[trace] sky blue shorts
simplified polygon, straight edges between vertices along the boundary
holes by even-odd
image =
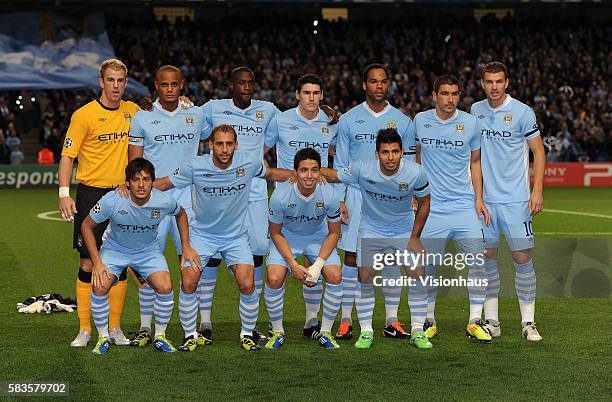
[[[491,216],[491,222],[490,226],[484,228],[485,239],[487,248],[497,248],[499,244],[499,236],[503,233],[510,249],[514,251],[530,249],[534,247],[534,242],[532,218],[528,209],[528,201],[508,203],[486,203],[487,208]]]
[[[317,233],[309,236],[293,236],[287,235],[285,236],[288,241],[295,259],[301,256],[307,257],[313,264],[318,257],[321,247],[328,233]],[[266,265],[282,265],[289,269],[290,268],[288,263],[278,250],[273,242],[270,240],[270,252],[266,260]],[[326,261],[325,266],[334,265],[341,265],[339,256],[335,248]]]
[[[160,250],[156,249],[150,250],[143,252],[136,252],[126,253],[108,249],[102,246],[100,253],[102,261],[109,271],[118,278],[127,267],[131,267],[146,279],[152,274],[156,272],[169,272],[167,262]]]

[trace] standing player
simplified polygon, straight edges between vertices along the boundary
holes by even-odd
[[[335,126],[329,124],[327,116],[319,107],[323,94],[323,84],[321,79],[313,74],[305,74],[298,79],[296,89],[297,107],[290,109],[273,117],[265,133],[265,152],[276,145],[277,166],[281,168],[290,169],[294,168],[294,157],[299,150],[309,147],[314,149],[320,154],[321,166],[327,167],[330,147],[335,143]],[[319,338],[321,329],[318,318],[323,292],[323,284],[319,281],[314,287],[303,286],[303,295],[306,306],[306,317],[304,327],[304,336],[310,338]],[[278,183],[277,188],[290,187],[289,183]]]
[[[535,308],[536,280],[531,251],[534,245],[532,218],[543,209],[543,198],[542,193],[545,164],[545,153],[535,114],[531,108],[505,93],[509,83],[506,65],[499,62],[491,62],[483,68],[481,82],[488,98],[472,105],[471,114],[476,116],[482,139],[482,160],[484,201],[491,216],[491,225],[484,230],[487,243],[485,268],[488,281],[488,287],[484,306],[485,326],[494,338],[501,336],[498,313],[499,277],[497,265],[497,250],[500,232],[504,234],[512,253],[515,270],[515,284],[522,320],[522,336],[529,341],[538,341],[542,339],[535,325]],[[530,195],[529,186],[529,149],[534,153],[534,186]]]
[[[334,321],[340,307],[342,292],[340,259],[335,249],[340,236],[340,219],[339,200],[334,188],[329,185],[317,185],[320,175],[321,155],[312,148],[303,148],[296,153],[294,159],[294,168],[297,174],[296,184],[277,187],[270,200],[269,217],[270,234],[272,242],[270,254],[267,259],[267,278],[264,295],[272,326],[273,335],[266,345],[267,349],[278,349],[283,345],[285,337],[282,318],[285,289],[284,285],[288,270],[307,287],[316,284],[321,271],[326,281],[326,288],[323,303],[323,315],[319,342],[323,347],[331,349],[339,347],[331,333]],[[308,270],[295,260],[301,256],[307,257],[313,264]]]
[[[166,260],[159,247],[157,231],[161,222],[169,216],[176,216],[184,253],[185,260],[190,262],[195,269],[200,269],[199,256],[190,246],[187,216],[183,208],[170,196],[152,188],[156,170],[150,162],[142,158],[137,158],[128,163],[125,170],[126,184],[129,190],[129,198],[124,198],[117,192],[110,192],[103,196],[86,217],[82,226],[83,240],[93,260],[93,291],[91,297],[92,313],[99,336],[98,341],[92,352],[96,354],[107,353],[110,344],[108,329],[108,316],[109,308],[108,293],[126,267],[130,266],[146,279],[155,290],[155,309],[156,319],[154,348],[162,352],[175,352],[176,350],[165,336],[165,331],[171,316],[174,304],[174,294]],[[99,253],[94,232],[97,225],[110,220],[110,225]]]
[[[218,253],[225,259],[226,265],[234,276],[240,290],[241,346],[247,350],[260,350],[252,334],[259,313],[259,299],[254,290],[254,279],[252,255],[249,245],[245,218],[248,212],[249,189],[253,179],[263,177],[273,180],[282,181],[294,176],[294,172],[282,169],[265,168],[262,161],[246,153],[235,152],[238,146],[237,135],[230,125],[222,125],[214,128],[209,140],[212,153],[191,160],[172,175],[156,181],[155,187],[165,191],[175,187],[181,188],[193,186],[193,208],[195,215],[190,228],[191,242],[202,258],[202,263],[206,264],[211,257]],[[192,351],[198,347],[198,335],[196,330],[197,312],[198,307],[196,292],[201,273],[190,270],[182,270],[182,275],[179,312],[181,323],[185,332],[185,340],[179,350]]]
[[[81,234],[81,225],[88,213],[103,195],[125,182],[124,168],[127,164],[127,153],[129,132],[131,119],[139,109],[137,105],[131,102],[125,102],[121,99],[127,83],[127,68],[120,60],[110,59],[103,62],[100,68],[100,77],[99,81],[102,92],[101,97],[74,111],[66,136],[58,170],[59,190],[59,210],[66,221],[74,221],[73,248],[78,250],[80,257],[80,266],[76,288],[80,332],[70,345],[74,347],[86,347],[91,337],[90,310],[92,261],[89,253],[83,242]],[[129,341],[120,329],[120,320],[127,290],[126,272],[119,274],[119,282],[109,292],[110,312],[110,341],[118,345],[129,345]],[[75,158],[78,158],[76,203],[70,196],[69,189]],[[95,234],[97,247],[102,246],[102,236],[108,223],[104,222],[96,227]]]
[[[258,160],[263,162],[264,134],[271,119],[279,112],[272,102],[251,99],[255,86],[255,80],[253,72],[248,67],[238,67],[232,71],[230,85],[231,99],[212,100],[201,106],[210,128],[225,124],[230,125],[235,131],[239,140],[241,153],[245,153]],[[259,300],[263,284],[263,259],[268,253],[269,242],[267,220],[268,194],[266,181],[260,178],[252,180],[249,196],[248,211],[246,217],[245,225],[248,229],[248,237],[253,256],[256,298]],[[201,320],[199,331],[205,338],[212,339],[212,331],[211,318],[212,302],[220,260],[214,257],[204,269],[199,285],[200,308]],[[266,340],[265,336],[255,331],[255,340]]]
[[[356,161],[375,160],[375,146],[377,134],[381,129],[394,128],[400,135],[406,151],[407,159],[414,161],[414,156],[416,152],[414,126],[410,118],[389,104],[386,99],[389,87],[389,75],[387,69],[381,64],[372,64],[367,66],[363,74],[363,87],[366,98],[364,102],[348,111],[340,120],[337,137],[336,167],[340,171]],[[350,339],[352,335],[352,322],[351,318],[354,299],[354,290],[357,280],[356,255],[358,230],[360,223],[362,198],[358,183],[353,183],[346,188],[345,204],[348,211],[348,223],[346,216],[343,216],[342,236],[338,246],[345,251],[343,274],[344,293],[342,307],[342,318],[339,330],[335,336],[339,339]],[[386,326],[383,332],[384,337],[407,338],[408,334],[401,326],[397,318],[402,288],[385,286],[383,292],[385,296]],[[387,273],[392,276],[399,276],[399,270],[388,269]]]
[[[480,257],[478,261],[484,261],[484,242],[482,224],[479,217],[484,216],[486,224],[489,225],[489,216],[482,197],[482,173],[480,161],[480,134],[476,126],[476,119],[468,113],[457,110],[461,92],[457,77],[443,74],[434,81],[432,96],[435,102],[435,108],[418,114],[415,118],[417,149],[417,157],[427,173],[431,187],[431,202],[429,215],[421,236],[427,252],[431,254],[440,255],[444,253],[448,238],[455,240],[462,253]],[[468,287],[470,312],[467,333],[468,338],[483,342],[491,342],[491,336],[482,328],[481,317],[486,287],[473,285]],[[436,289],[433,285],[429,290],[428,310],[424,330],[429,339],[437,334],[437,327],[434,314],[436,298]],[[474,263],[469,266],[469,279],[481,281],[484,276],[484,268],[482,264]],[[427,275],[431,278],[435,277],[436,265],[429,265]]]
[[[355,348],[370,348],[373,342],[372,318],[375,302],[373,282],[375,275],[371,262],[374,253],[379,253],[381,249],[388,253],[402,252],[407,249],[414,253],[422,254],[423,248],[419,237],[428,217],[430,197],[427,176],[423,167],[403,158],[402,139],[395,128],[380,130],[376,136],[376,149],[375,154],[378,160],[360,160],[341,170],[323,168],[322,172],[328,181],[359,185],[363,201],[363,212],[358,231],[357,244],[357,255],[359,267],[359,279],[356,286],[355,301],[361,332]],[[422,280],[423,276],[422,268],[412,263],[410,275],[412,280],[408,295],[411,318],[411,330],[410,343],[416,347],[425,349],[433,347],[422,331],[427,307],[427,292]],[[414,216],[412,208],[413,193],[416,197],[418,208]]]
[[[185,109],[179,106],[179,96],[185,82],[178,67],[167,65],[159,68],[155,76],[155,86],[160,98],[153,104],[152,112],[139,111],[132,121],[128,152],[130,161],[143,156],[153,164],[159,177],[169,176],[178,168],[197,155],[200,140],[207,139],[209,128],[200,108]],[[135,346],[144,346],[152,341],[150,333],[155,296],[153,289],[145,283],[139,290],[140,312],[141,324],[139,333],[130,343]],[[175,221],[169,217],[161,221],[158,231],[161,251],[164,252],[168,233],[171,234],[180,261],[182,253],[180,235]],[[191,188],[171,189],[170,194],[185,210],[190,219],[193,215],[191,200]]]

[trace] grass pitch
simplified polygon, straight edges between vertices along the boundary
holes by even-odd
[[[379,332],[384,323],[383,299],[378,297],[375,315],[375,342],[372,350],[356,350],[350,342],[340,342],[342,348],[334,351],[323,350],[313,341],[303,339],[301,334],[304,312],[301,290],[296,281],[288,280],[285,307],[286,346],[280,351],[245,352],[239,348],[238,292],[230,276],[221,268],[213,307],[214,345],[189,353],[161,354],[149,348],[144,349],[112,347],[106,356],[93,356],[88,349],[76,350],[68,345],[79,329],[76,314],[24,315],[16,313],[15,304],[29,296],[52,292],[73,297],[79,256],[71,249],[72,226],[62,222],[38,219],[37,214],[57,209],[57,190],[2,190],[0,196],[0,268],[3,274],[0,283],[0,336],[2,351],[0,362],[0,381],[69,381],[69,400],[160,400],[213,399],[272,400],[333,399],[361,400],[450,399],[556,399],[611,399],[612,328],[610,288],[610,241],[612,229],[612,189],[576,189],[548,188],[545,192],[545,206],[550,209],[607,216],[603,217],[545,212],[535,218],[536,248],[554,237],[594,237],[598,258],[580,258],[578,265],[593,264],[604,273],[593,287],[599,289],[600,298],[540,297],[537,310],[539,328],[544,338],[541,343],[529,343],[520,338],[520,318],[516,298],[506,297],[500,301],[503,337],[488,345],[471,343],[464,336],[468,305],[465,297],[443,297],[438,300],[437,317],[441,332],[433,341],[434,348],[427,351],[413,349],[404,341],[383,339]],[[137,286],[131,281],[122,323],[125,332],[138,330]],[[546,275],[554,279],[553,257],[565,251],[547,250],[549,257],[536,257],[535,262],[546,274],[538,277],[538,294],[547,293]],[[502,294],[513,295],[513,271],[508,250],[501,249]],[[176,309],[167,333],[178,344],[182,335]],[[170,247],[166,253],[178,285],[178,265]],[[410,321],[404,293],[400,310],[400,320]],[[259,328],[264,329],[268,318],[262,299]],[[571,295],[570,284],[560,283],[560,296]]]

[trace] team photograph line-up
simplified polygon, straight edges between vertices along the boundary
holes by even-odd
[[[140,106],[122,99],[128,81],[126,64],[111,58],[100,65],[101,95],[72,114],[59,165],[59,210],[64,220],[74,223],[73,245],[80,257],[76,285],[79,332],[69,346],[82,349],[93,343],[93,354],[106,354],[115,346],[152,347],[161,352],[192,351],[213,343],[212,301],[222,260],[239,289],[240,345],[244,350],[282,349],[294,334],[284,334],[283,315],[286,282],[289,276],[302,283],[305,316],[303,334],[328,350],[352,345],[360,350],[375,347],[373,320],[376,288],[382,289],[386,323],[377,333],[384,337],[397,338],[418,349],[431,349],[440,330],[435,315],[437,289],[435,256],[444,253],[448,240],[454,240],[465,264],[468,311],[465,317],[465,342],[490,343],[502,335],[498,304],[500,286],[497,259],[500,236],[506,237],[516,274],[514,284],[521,317],[520,332],[506,335],[524,338],[525,343],[543,340],[535,322],[536,273],[531,255],[534,244],[532,217],[543,211],[544,148],[533,109],[506,93],[511,77],[505,64],[493,60],[482,68],[481,83],[487,98],[473,104],[469,113],[457,109],[462,92],[458,77],[441,74],[431,85],[435,108],[419,112],[413,120],[387,102],[391,74],[384,64],[373,63],[364,68],[362,82],[366,100],[339,117],[332,107],[320,105],[325,87],[322,77],[304,73],[296,83],[297,107],[281,112],[270,102],[252,99],[256,76],[248,67],[235,67],[229,78],[229,99],[212,100],[199,107],[180,95],[185,83],[180,68],[166,64],[155,71],[156,100],[143,99]],[[126,298],[128,272],[137,278],[141,329],[130,340],[121,329],[121,316]],[[172,281],[164,251],[170,235],[180,264],[180,284]],[[176,344],[165,333],[175,309],[185,337]],[[398,315],[403,285],[407,283],[410,323],[401,324]],[[268,167],[263,156],[275,148],[278,167]],[[72,198],[69,188],[76,159],[76,197]],[[529,151],[533,153],[534,187],[529,182]],[[402,261],[386,258],[400,253],[413,257]],[[269,201],[267,181],[276,183]],[[262,297],[268,317],[259,308]]]
[[[4,2],[0,17],[0,374],[0,400],[57,397],[67,401],[399,401],[403,400],[586,401],[612,399],[612,178],[612,1],[520,0],[26,0]]]

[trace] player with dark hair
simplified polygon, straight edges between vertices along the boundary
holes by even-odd
[[[428,175],[431,188],[431,203],[429,216],[421,237],[428,254],[439,255],[444,253],[448,239],[454,239],[463,255],[471,255],[468,275],[472,282],[468,287],[469,301],[469,319],[466,331],[468,338],[481,342],[491,342],[491,337],[482,327],[481,317],[486,287],[478,283],[484,279],[484,247],[483,224],[489,225],[489,216],[482,197],[482,172],[480,160],[480,133],[477,129],[475,117],[457,109],[460,100],[461,90],[458,79],[450,75],[442,75],[434,81],[432,95],[436,108],[417,114],[415,118],[417,149],[417,159],[424,167]],[[430,286],[428,294],[428,306],[424,332],[428,338],[433,338],[438,331],[434,313],[436,300],[436,286]],[[426,267],[428,276],[433,279],[436,272],[436,266],[432,264]]]
[[[542,192],[546,157],[535,114],[531,107],[511,97],[506,91],[509,84],[508,70],[503,63],[494,61],[483,67],[481,84],[488,98],[472,105],[471,112],[476,118],[482,141],[483,198],[491,217],[491,225],[485,228],[486,248],[486,260],[485,267],[488,284],[484,305],[485,327],[493,337],[501,336],[498,312],[499,278],[497,263],[497,252],[499,237],[502,232],[511,250],[516,274],[515,285],[521,314],[522,336],[529,341],[538,341],[542,339],[535,325],[536,278],[532,258],[532,249],[534,245],[532,218],[543,209],[543,197]],[[534,185],[530,193],[529,164],[529,149],[533,152]]]
[[[326,115],[320,107],[320,103],[323,98],[323,82],[319,76],[312,74],[305,74],[298,79],[295,94],[298,101],[297,107],[288,110],[273,117],[266,130],[265,137],[265,152],[276,145],[277,167],[289,169],[293,168],[294,158],[301,149],[312,148],[320,154],[321,166],[327,167],[331,148],[334,146],[336,138],[335,126],[330,124]],[[319,281],[313,287],[303,286],[303,295],[306,306],[306,315],[303,334],[308,338],[317,339],[322,331],[318,318],[323,292],[323,283]],[[277,188],[279,189],[290,186],[288,183],[278,183]]]
[[[200,264],[198,254],[190,247],[188,224],[186,213],[171,196],[153,188],[155,177],[155,170],[152,163],[142,158],[137,158],[129,162],[125,170],[126,185],[129,190],[129,198],[125,198],[115,191],[105,194],[91,210],[82,225],[83,239],[93,261],[92,277],[93,291],[91,298],[92,313],[99,337],[93,353],[98,354],[106,353],[110,346],[108,327],[109,302],[108,293],[128,265],[138,272],[155,290],[155,312],[156,318],[154,348],[163,352],[175,352],[176,350],[166,337],[165,332],[173,310],[174,298],[171,279],[165,257],[159,247],[157,231],[162,220],[169,216],[175,216],[183,248],[183,258],[197,268]],[[97,225],[109,220],[109,229],[99,253],[97,247],[94,231]]]
[[[315,286],[322,272],[326,282],[325,295],[323,301],[323,315],[320,330],[319,343],[324,347],[330,349],[339,347],[331,333],[334,321],[340,307],[342,291],[340,259],[335,249],[340,236],[340,219],[339,200],[334,188],[329,185],[318,185],[321,165],[321,155],[313,148],[303,148],[295,153],[293,166],[298,179],[294,185],[278,186],[270,198],[269,217],[270,236],[272,241],[270,254],[267,259],[267,275],[264,296],[272,327],[272,336],[265,347],[269,349],[278,349],[284,344],[285,336],[283,325],[283,308],[286,276],[289,271],[306,286]],[[301,255],[307,258],[313,264],[307,269],[296,261]]]
[[[355,303],[361,330],[359,338],[355,344],[356,348],[370,348],[373,342],[372,317],[375,303],[374,286],[375,277],[381,278],[373,269],[374,255],[383,250],[388,253],[402,252],[407,249],[416,255],[422,253],[424,248],[420,240],[421,232],[426,222],[429,210],[429,184],[425,170],[422,166],[403,158],[404,153],[401,137],[395,128],[378,130],[375,142],[375,159],[353,161],[350,165],[340,170],[322,168],[322,173],[328,181],[350,184],[358,184],[363,201],[363,211],[359,225],[357,239],[357,261],[359,271],[355,294]],[[420,265],[413,264],[407,273],[413,280],[408,293],[408,301],[411,317],[410,343],[418,348],[431,348],[432,346],[422,331],[427,307],[427,292],[422,280],[424,273]],[[418,207],[415,216],[412,209],[413,194],[416,195]],[[399,270],[399,266],[394,264],[383,268],[382,279],[385,279],[384,271],[390,269]]]

